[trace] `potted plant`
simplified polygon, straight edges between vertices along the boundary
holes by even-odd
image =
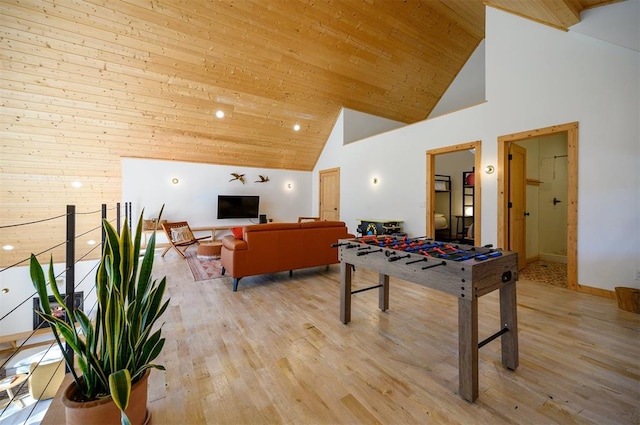
[[[64,355],[66,364],[74,379],[65,392],[62,401],[65,406],[67,423],[115,423],[107,416],[115,414],[117,423],[139,425],[149,420],[149,414],[146,407],[148,371],[152,368],[166,370],[163,366],[151,363],[160,353],[166,340],[161,337],[161,329],[153,330],[154,325],[167,308],[169,300],[163,301],[167,277],[153,281],[151,274],[154,260],[155,232],[151,237],[141,264],[139,260],[142,220],[141,214],[133,241],[126,219],[120,236],[110,223],[104,219],[103,226],[107,237],[96,276],[97,304],[93,321],[84,311],[68,309],[56,286],[52,258],[50,263],[47,283],[41,266],[35,256],[31,255],[30,270],[31,278],[40,298],[41,310],[37,313],[51,325],[51,330]],[[52,314],[47,291],[48,285],[58,304],[64,308],[68,322],[64,318]],[[73,408],[80,407],[83,414],[87,407],[106,409],[112,413],[101,411],[97,419],[87,419],[76,417],[79,413]],[[74,353],[81,376],[76,372],[72,356],[67,354],[62,345],[65,341]],[[133,397],[138,394],[143,398],[141,410],[135,411]]]

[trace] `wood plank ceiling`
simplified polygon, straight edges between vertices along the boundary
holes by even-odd
[[[0,80],[2,129],[0,168],[2,189],[0,226],[58,214],[70,203],[91,209],[104,202],[112,204],[120,200],[120,157],[137,157],[296,170],[312,170],[342,106],[410,124],[425,119],[484,36],[484,4],[482,0],[234,0],[214,1],[188,0],[119,1],[113,0],[1,0],[0,5],[2,75]],[[602,0],[491,0],[487,3],[562,29],[579,21],[580,10],[610,2]],[[40,235],[27,247],[31,250],[51,237]],[[70,188],[73,180],[83,180],[84,192]],[[3,258],[24,258],[23,253],[0,252]],[[26,242],[16,234],[2,235],[3,240],[14,240]],[[224,119],[215,118],[216,111],[224,111]]]

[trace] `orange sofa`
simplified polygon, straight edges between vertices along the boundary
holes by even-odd
[[[237,291],[238,282],[242,277],[254,275],[278,272],[333,264],[338,263],[338,250],[330,246],[340,239],[351,238],[355,236],[348,233],[345,223],[340,221],[315,221],[298,223],[271,223],[252,225],[242,228],[242,238],[237,238],[232,235],[222,237],[221,260],[223,268],[222,273],[231,276],[233,280],[233,292]]]

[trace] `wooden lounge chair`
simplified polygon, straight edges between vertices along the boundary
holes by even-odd
[[[175,249],[182,258],[186,258],[185,253],[190,246],[198,246],[201,240],[210,239],[211,236],[202,237],[198,238],[194,237],[193,233],[186,221],[180,222],[171,222],[161,223],[170,245],[166,247],[161,256],[164,257],[167,252],[172,249]]]

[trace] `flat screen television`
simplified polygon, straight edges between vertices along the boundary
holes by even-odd
[[[259,218],[259,196],[239,195],[218,195],[217,219],[249,218]]]

